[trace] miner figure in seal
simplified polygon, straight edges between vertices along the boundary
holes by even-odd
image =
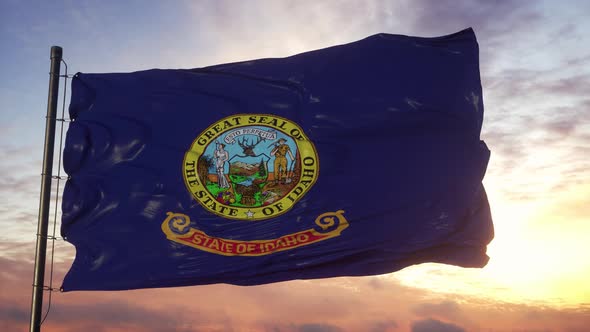
[[[276,183],[286,183],[289,176],[287,169],[287,160],[286,155],[289,154],[292,164],[295,159],[291,151],[290,147],[286,144],[286,139],[280,138],[273,149],[270,154],[275,157],[274,164],[274,177]]]

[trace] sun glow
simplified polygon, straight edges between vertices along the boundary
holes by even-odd
[[[578,305],[590,301],[590,284],[586,282],[590,272],[590,259],[588,261],[590,225],[580,217],[576,217],[575,209],[581,204],[571,203],[580,197],[588,197],[577,191],[552,202],[515,203],[507,200],[490,200],[493,206],[496,236],[488,248],[489,262],[484,269],[467,269],[437,264],[424,264],[408,268],[392,275],[404,284],[438,292],[481,297],[516,303],[535,303],[558,307]]]

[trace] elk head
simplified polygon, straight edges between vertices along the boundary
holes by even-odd
[[[241,142],[239,139],[237,141],[239,145],[243,150],[243,152],[246,156],[250,156],[255,157],[256,155],[253,150],[256,145],[265,140],[259,136],[257,136],[257,141],[253,144],[249,141],[251,140],[246,140],[246,138],[242,138]]]

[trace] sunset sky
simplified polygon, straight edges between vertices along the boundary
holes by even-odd
[[[281,57],[320,48],[355,41],[379,32],[419,36],[441,36],[472,26],[478,38],[485,111],[482,136],[492,153],[485,180],[495,226],[495,238],[487,250],[491,260],[484,269],[466,269],[429,263],[381,276],[298,281],[247,287],[220,285],[114,292],[86,292],[54,293],[44,331],[293,331],[309,332],[362,331],[462,332],[467,331],[590,331],[590,104],[590,1],[465,0],[316,1],[34,1],[0,0],[0,172],[0,331],[25,331],[28,327],[46,106],[50,46],[62,45],[69,72],[126,72],[154,68],[192,68],[228,62],[269,57]],[[74,257],[72,245],[57,241],[54,286],[58,288]]]

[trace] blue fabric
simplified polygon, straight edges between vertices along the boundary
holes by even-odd
[[[480,136],[483,117],[482,91],[479,74],[478,45],[473,31],[469,29],[437,39],[379,34],[351,43],[278,59],[264,59],[186,70],[149,70],[131,73],[77,74],[73,80],[70,113],[72,120],[65,142],[64,167],[69,176],[63,195],[62,236],[76,247],[76,258],[64,281],[63,290],[116,290],[221,283],[250,285],[297,279],[383,274],[424,262],[437,262],[467,267],[482,267],[487,263],[486,246],[494,236],[490,211],[482,183],[490,153]],[[301,138],[263,123],[232,127],[211,139],[202,155],[210,157],[203,177],[194,177],[187,165],[197,154],[188,152],[212,125],[239,115],[246,120],[250,114],[256,119],[282,119],[303,131]],[[295,160],[285,153],[286,171],[272,152],[283,136]],[[191,245],[169,239],[164,230],[179,238],[189,230],[203,235]],[[215,150],[224,139],[230,160],[217,169]],[[283,212],[276,202],[288,203],[287,189],[298,200]],[[212,195],[217,205],[212,210],[195,195]],[[313,164],[313,183],[304,183],[306,164]],[[206,187],[201,194],[188,183],[192,179]],[[313,242],[310,234],[332,236]],[[297,183],[307,191],[297,196],[294,190]],[[220,178],[227,178],[230,188],[222,188]],[[234,141],[226,136],[240,128]],[[263,132],[268,134],[245,134],[245,130]],[[257,213],[247,217],[248,208]],[[300,145],[310,141],[310,149]]]

